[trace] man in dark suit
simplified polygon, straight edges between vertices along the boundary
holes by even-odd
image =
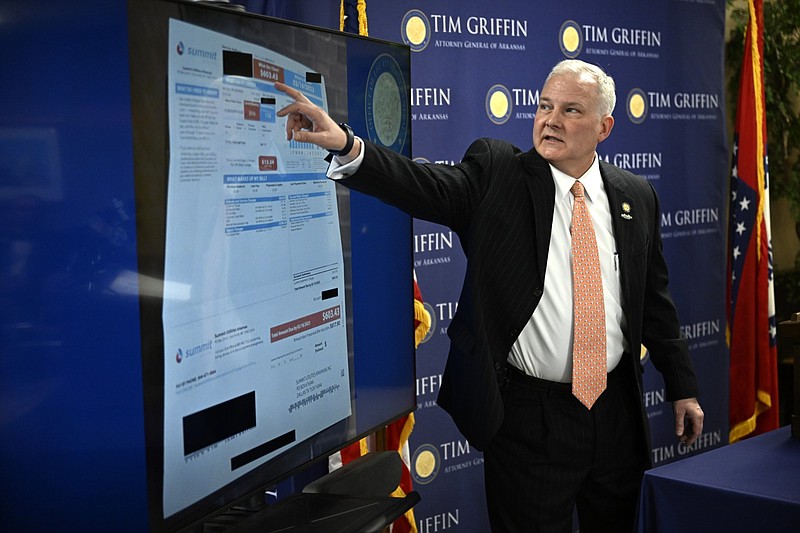
[[[475,140],[457,166],[419,164],[357,137],[291,88],[275,84],[296,101],[277,113],[287,117],[287,138],[316,144],[335,154],[328,174],[345,186],[370,194],[418,218],[446,225],[458,233],[468,264],[457,312],[448,329],[451,345],[438,400],[471,444],[484,452],[487,504],[493,531],[571,531],[572,509],[577,505],[581,531],[631,531],[643,472],[650,465],[649,429],[642,397],[640,346],[645,345],[655,366],[664,377],[667,399],[673,403],[676,436],[688,446],[702,433],[703,413],[696,399],[699,390],[668,286],[667,269],[661,248],[658,196],[648,182],[598,159],[595,147],[612,133],[615,89],[613,80],[599,68],[577,60],[565,60],[553,68],[542,89],[533,129],[533,149],[523,152],[506,142],[490,139]],[[589,407],[573,396],[573,334],[573,279],[571,221],[575,181],[581,183],[595,235],[604,315],[604,391]]]

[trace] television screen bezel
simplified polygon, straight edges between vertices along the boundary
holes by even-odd
[[[166,61],[169,18],[190,22],[209,21],[208,28],[216,31],[242,24],[289,28],[335,39],[359,40],[400,51],[410,59],[410,51],[407,46],[232,9],[183,0],[130,0],[128,4],[135,175],[137,202],[137,242],[139,266],[140,308],[148,489],[150,523],[152,531],[173,531],[190,529],[242,502],[261,500],[266,489],[412,412],[416,406],[413,329],[413,309],[406,320],[386,321],[386,326],[407,332],[411,374],[408,384],[408,404],[381,415],[381,421],[360,429],[351,421],[358,431],[350,438],[326,445],[298,463],[294,460],[277,474],[269,470],[284,454],[245,474],[199,501],[169,517],[163,517],[164,355],[162,313],[162,295],[168,163],[169,158],[167,112]],[[396,274],[407,276],[407,301],[397,302],[399,310],[409,310],[413,304],[412,261],[413,230],[411,217],[402,215],[400,232],[407,234],[406,249],[399,252],[404,264],[397,267]],[[150,68],[163,66],[163,71],[150,76],[138,70],[151,54],[163,55]],[[389,207],[375,202],[367,205],[367,211],[375,209],[378,215]],[[163,180],[163,186],[154,186],[152,180]],[[410,153],[410,132],[406,149]]]

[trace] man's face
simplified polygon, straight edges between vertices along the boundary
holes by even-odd
[[[593,82],[583,81],[571,74],[560,74],[550,78],[542,89],[533,129],[533,144],[539,154],[547,161],[561,171],[574,178],[580,177],[591,165],[597,144],[607,138],[611,131],[614,122],[612,116],[600,116],[598,109],[599,105],[596,86]]]

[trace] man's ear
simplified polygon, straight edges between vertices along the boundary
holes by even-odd
[[[613,128],[614,124],[614,118],[610,115],[606,115],[601,119],[600,130],[598,134],[598,143],[599,143],[606,139],[610,134]]]

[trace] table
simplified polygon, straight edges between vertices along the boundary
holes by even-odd
[[[777,430],[653,469],[645,473],[640,499],[639,532],[733,532],[800,531],[800,440],[791,438],[791,429],[787,426]]]

